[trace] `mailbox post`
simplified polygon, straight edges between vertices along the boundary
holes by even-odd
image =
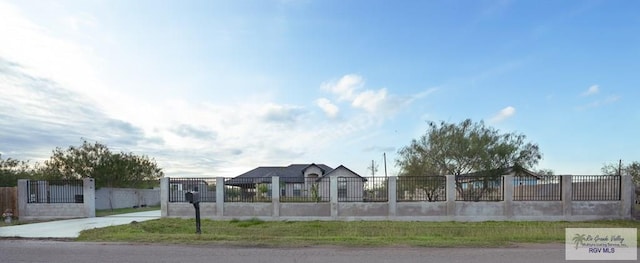
[[[190,202],[194,206],[195,210],[196,228],[196,234],[201,234],[201,230],[200,209],[199,205],[200,201],[200,196],[198,192],[188,192],[186,193],[185,194],[185,199]]]

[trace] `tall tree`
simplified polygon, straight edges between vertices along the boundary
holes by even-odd
[[[33,171],[27,162],[11,158],[3,159],[0,153],[0,187],[12,187],[17,185],[18,179],[28,179],[33,177]]]
[[[400,169],[399,175],[425,176],[434,175],[459,175],[473,173],[480,176],[498,176],[504,174],[509,167],[520,168],[530,168],[536,165],[542,157],[538,145],[526,141],[526,135],[515,133],[502,133],[498,130],[487,126],[482,122],[475,122],[468,119],[458,123],[436,122],[429,122],[429,126],[425,134],[418,139],[413,139],[409,145],[399,150],[399,156],[396,162]],[[487,189],[491,182],[483,181],[483,189]],[[462,183],[457,183],[457,190],[462,193]]]
[[[65,150],[60,148],[56,148],[49,160],[45,161],[39,172],[47,179],[76,179],[90,177],[96,179],[96,187],[139,187],[144,186],[146,182],[157,179],[163,176],[162,169],[158,167],[154,160],[150,159],[146,156],[141,156],[130,153],[112,153],[106,145],[96,142],[92,144],[85,140],[80,147],[71,146]]]
[[[621,160],[619,163],[612,163],[604,164],[601,170],[603,174],[608,175],[624,175],[631,176],[634,183],[638,186],[640,186],[640,162],[634,161],[626,165],[624,165]]]

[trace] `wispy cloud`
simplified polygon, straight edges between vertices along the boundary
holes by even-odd
[[[331,102],[329,99],[323,98],[321,98],[316,100],[316,105],[321,108],[326,115],[327,116],[331,118],[335,118],[338,115],[339,111],[339,107]]]
[[[337,101],[348,101],[353,108],[362,110],[372,115],[383,117],[388,117],[392,116],[402,108],[409,105],[416,100],[424,97],[430,94],[436,90],[435,88],[428,89],[419,93],[406,96],[401,96],[389,93],[388,88],[372,89],[366,89],[363,77],[353,74],[348,74],[335,81],[324,82],[321,87],[322,89],[330,92],[337,96]]]
[[[616,95],[609,95],[608,97],[594,101],[588,104],[583,105],[576,108],[578,110],[585,110],[599,107],[614,103],[620,100],[621,98],[620,96]]]
[[[515,115],[516,111],[516,110],[514,107],[510,106],[508,106],[499,111],[496,115],[493,116],[490,120],[491,123],[499,123]]]
[[[581,96],[589,96],[597,94],[600,91],[599,86],[600,85],[591,85],[587,90],[582,93],[581,92]]]
[[[303,108],[299,106],[289,105],[280,105],[272,103],[268,103],[262,107],[261,114],[263,118],[267,121],[272,122],[280,122],[293,123],[297,121],[298,119],[304,112]]]
[[[25,72],[18,64],[0,58],[0,112],[0,151],[15,158],[35,160],[46,159],[53,148],[79,144],[82,138],[107,144],[111,148],[139,153],[154,157],[169,176],[208,175],[233,176],[259,165],[280,164],[309,161],[309,154],[328,148],[347,137],[367,130],[375,124],[370,117],[355,116],[342,120],[322,123],[329,120],[305,118],[309,110],[303,106],[252,101],[241,104],[215,105],[207,103],[191,103],[177,99],[141,112],[151,120],[144,129],[139,124],[112,118],[85,96],[66,88],[55,81]]]

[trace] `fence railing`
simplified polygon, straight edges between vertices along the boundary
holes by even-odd
[[[57,180],[41,181],[29,180],[27,184],[28,203],[84,203],[83,188],[83,180]]]
[[[513,187],[512,201],[561,201],[564,189],[562,176],[548,176],[541,178],[526,176],[513,176],[513,185],[505,185],[503,176],[459,175],[455,177],[455,201],[504,201],[505,187]],[[396,180],[396,190],[395,194],[397,202],[440,202],[447,201],[447,176],[398,176]],[[337,182],[337,198],[339,202],[388,202],[389,177],[338,177]],[[329,202],[331,198],[331,186],[329,178],[294,178],[280,177],[278,186],[280,202]],[[622,180],[620,176],[593,176],[573,175],[572,180],[572,201],[621,201],[621,184]],[[224,178],[224,202],[272,202],[272,177],[260,177],[258,178]],[[82,202],[82,181],[61,182],[29,181],[29,202]],[[216,178],[169,178],[169,202],[186,202],[185,193],[191,191],[199,191],[202,202],[216,202]]]
[[[440,201],[446,201],[446,176],[399,176],[397,179],[397,191],[396,196],[398,202],[423,201],[435,202]]]
[[[514,190],[513,191],[513,201],[562,201],[562,176],[546,176],[542,178],[538,178],[529,176],[514,176],[513,183]]]
[[[188,192],[198,192],[200,196],[200,202],[216,202],[216,178],[169,178],[169,202],[188,202],[185,198],[185,194]]]
[[[337,179],[338,187],[338,201],[343,202],[384,202],[388,201],[388,178],[384,177],[340,177]]]
[[[591,175],[574,175],[572,178],[572,200],[577,201],[614,201],[621,200],[621,176],[615,175],[614,176],[602,175],[595,176]]]
[[[283,202],[330,202],[330,182],[329,178],[310,178],[288,177],[279,177],[280,201]]]
[[[272,177],[261,177],[259,178],[225,178],[224,197],[224,202],[271,202],[272,198]]]
[[[504,201],[504,180],[503,176],[492,176],[470,175],[455,175],[456,191],[456,201]]]

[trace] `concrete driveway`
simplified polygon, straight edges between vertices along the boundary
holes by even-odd
[[[0,237],[44,238],[76,238],[82,230],[118,225],[128,224],[134,221],[138,222],[156,219],[160,218],[161,214],[160,210],[139,212],[115,215],[103,217],[72,219],[46,222],[20,225],[0,227]]]

